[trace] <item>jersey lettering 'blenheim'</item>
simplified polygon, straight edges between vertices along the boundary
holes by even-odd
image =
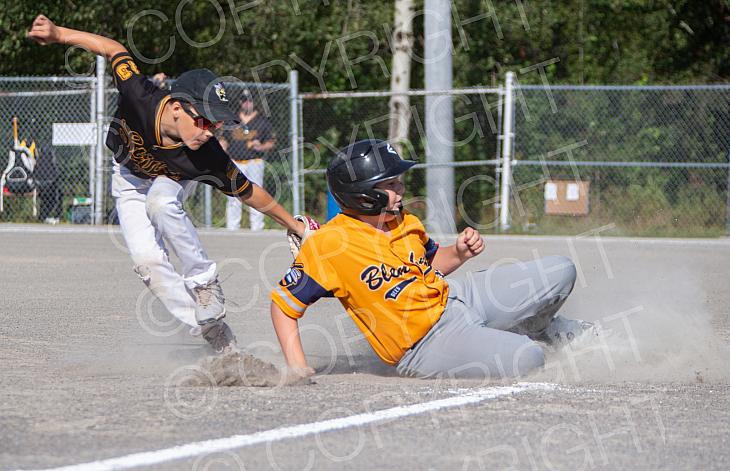
[[[376,290],[380,288],[384,282],[388,282],[395,278],[399,278],[404,274],[409,272],[410,268],[404,265],[397,267],[388,267],[384,264],[380,264],[380,266],[370,265],[361,273],[360,278],[362,280],[366,283],[369,289]]]
[[[424,336],[439,319],[444,309],[448,294],[448,286],[440,273],[429,266],[439,246],[428,235],[419,219],[405,211],[403,221],[386,234],[348,215],[340,214],[310,236],[293,265],[272,293],[273,300],[287,316],[297,319],[302,316],[306,308],[321,297],[337,297],[363,332],[366,338],[380,358],[387,363],[395,364],[416,341]],[[373,263],[374,253],[382,263]]]

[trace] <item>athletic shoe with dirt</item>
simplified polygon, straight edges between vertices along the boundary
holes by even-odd
[[[225,305],[224,307],[225,298],[221,287],[217,277],[204,285],[201,285],[194,288],[197,298],[196,321],[201,325],[221,319],[225,316]]]
[[[238,349],[235,336],[229,326],[222,320],[219,320],[210,322],[201,326],[202,334],[203,338],[208,342],[215,352],[219,354],[232,353],[238,351]]]
[[[588,339],[599,335],[598,330],[596,325],[588,321],[570,319],[560,316],[556,316],[548,326],[542,335],[542,340],[549,344],[558,346],[565,345],[579,340]]]

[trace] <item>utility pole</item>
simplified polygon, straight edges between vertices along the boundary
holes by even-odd
[[[454,168],[448,165],[453,162],[453,110],[452,97],[448,95],[426,95],[425,100],[426,126],[426,163],[440,165],[426,168],[426,189],[428,209],[426,223],[429,231],[434,233],[449,234],[456,233],[455,213]],[[428,91],[452,89],[452,68],[451,5],[450,0],[425,0],[424,28],[425,36],[425,88]]]

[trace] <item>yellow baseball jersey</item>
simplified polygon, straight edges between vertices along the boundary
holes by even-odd
[[[448,286],[442,274],[430,265],[439,245],[428,237],[421,222],[416,216],[404,212],[402,218],[389,223],[390,232],[386,233],[350,216],[340,214],[310,236],[302,246],[299,256],[272,292],[272,299],[290,318],[299,319],[307,307],[321,297],[336,297],[346,309],[379,357],[388,364],[396,364],[407,350],[422,338],[440,318],[446,305]]]

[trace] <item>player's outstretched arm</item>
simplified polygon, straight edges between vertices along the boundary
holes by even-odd
[[[286,228],[286,229],[294,232],[300,236],[304,235],[306,226],[304,222],[295,220],[293,216],[286,211],[268,192],[258,185],[252,183],[252,190],[247,198],[241,197],[241,201],[245,204],[267,215]]]
[[[304,377],[310,376],[314,374],[314,370],[308,366],[304,353],[298,327],[298,321],[286,315],[276,303],[271,302],[271,317],[274,328],[288,367],[291,372],[299,376]]]
[[[467,260],[476,256],[484,250],[484,243],[482,238],[478,231],[469,227],[460,233],[455,244],[450,246],[440,248],[436,253],[431,265],[445,275],[447,275],[459,268]]]
[[[27,37],[34,40],[42,45],[53,44],[66,44],[83,48],[97,55],[102,55],[109,59],[117,54],[128,51],[119,41],[95,34],[76,30],[55,25],[52,21],[42,14],[36,17],[31,26],[31,28],[26,34]]]

